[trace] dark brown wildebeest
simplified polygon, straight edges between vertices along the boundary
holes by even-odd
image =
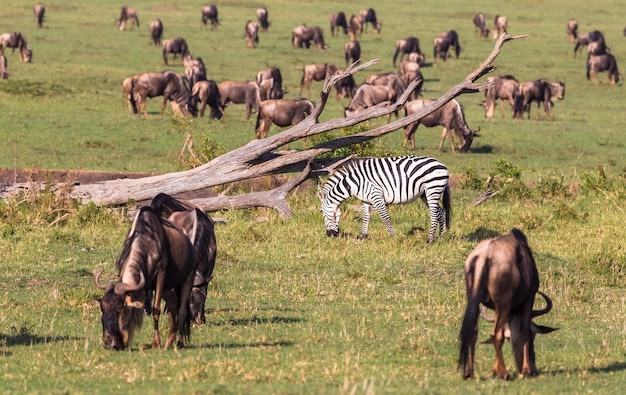
[[[324,64],[309,64],[304,66],[303,70],[303,74],[301,79],[299,96],[303,95],[302,94],[303,87],[307,86],[306,87],[308,91],[308,96],[310,96],[310,86],[312,81],[322,81],[325,79],[327,72],[331,75],[336,74],[339,70],[335,64],[331,63],[326,63]]]
[[[216,82],[212,80],[201,80],[194,84],[191,92],[192,104],[194,107],[199,100],[201,104],[199,113],[199,117],[203,117],[207,105],[211,108],[210,117],[212,119],[223,119],[225,115],[224,110],[222,106],[219,88]]]
[[[433,43],[434,61],[438,57],[446,61],[448,57],[448,51],[450,47],[454,48],[454,53],[457,60],[462,49],[461,49],[457,32],[453,30],[449,30],[451,31],[441,33],[438,37],[434,39]]]
[[[350,18],[348,28],[348,32],[356,36],[362,34],[363,30],[363,23],[364,23],[360,15],[356,15],[352,14]]]
[[[170,315],[170,331],[164,347],[169,348],[175,340],[178,348],[184,347],[186,338],[190,337],[191,317],[188,313],[190,295],[192,290],[195,272],[198,265],[198,256],[195,248],[182,230],[162,217],[152,208],[145,206],[140,208],[126,237],[122,252],[115,265],[119,272],[118,283],[100,284],[101,271],[95,274],[95,284],[105,290],[105,295],[98,301],[102,312],[103,342],[106,349],[120,350],[127,348],[134,334],[141,326],[143,318],[143,310],[151,292],[155,292],[152,304],[152,313],[154,320],[153,348],[160,348],[159,323],[161,308],[161,299],[166,300],[166,305]]]
[[[202,22],[205,28],[207,27],[207,22],[211,21],[211,30],[217,29],[220,24],[218,16],[218,10],[215,4],[210,5],[202,8]]]
[[[254,81],[236,82],[238,81],[225,81],[219,84],[220,98],[223,109],[231,102],[237,104],[246,104],[246,119],[249,119],[252,110],[257,111],[261,102],[260,97],[260,89],[258,84]]]
[[[498,38],[502,33],[507,33],[507,29],[508,21],[506,17],[504,16],[497,15],[494,19],[494,27],[493,36],[494,38]]]
[[[12,33],[5,33],[0,36],[0,51],[3,55],[6,48],[11,48],[13,53],[17,47],[19,51],[20,55],[20,59],[22,62],[29,63],[32,61],[32,51],[29,47],[26,39],[21,32],[14,32]]]
[[[578,35],[576,43],[574,47],[574,56],[575,58],[578,52],[582,51],[583,47],[588,46],[592,42],[605,42],[605,39],[603,33],[597,30],[590,32],[585,32]]]
[[[163,101],[160,114],[162,117],[167,103],[169,99],[174,113],[178,116],[196,115],[194,107],[190,105],[190,95],[181,75],[174,71],[168,70],[162,72],[151,72],[138,74],[132,78],[132,86],[130,98],[133,111],[139,118],[142,110],[147,119],[148,115],[146,108],[146,99],[159,96],[163,96]]]
[[[9,73],[7,71],[7,62],[6,58],[3,53],[0,53],[0,78],[4,79],[8,79],[9,75]]]
[[[510,328],[512,346],[518,374],[528,377],[537,375],[534,347],[534,338],[537,333],[549,333],[557,329],[534,324],[531,319],[548,313],[552,307],[552,302],[548,296],[538,291],[539,287],[539,277],[537,267],[526,237],[520,230],[514,228],[508,235],[481,241],[465,260],[465,273],[467,304],[459,336],[460,343],[459,364],[464,380],[474,376],[474,364],[475,344],[477,339],[479,307],[481,303],[496,312],[495,322],[490,341],[494,344],[496,358],[492,370],[493,375],[506,380],[510,378],[503,356],[502,349],[504,341],[505,324]],[[546,307],[541,310],[532,310],[537,292],[546,300]]]
[[[292,34],[292,46],[295,48],[310,48],[312,41],[316,48],[321,49],[327,49],[328,47],[325,43],[322,29],[318,26],[313,26],[309,27],[305,25],[300,25],[293,29]]]
[[[39,28],[43,28],[43,24],[45,12],[45,6],[40,2],[39,2],[35,5],[34,9],[34,13],[37,24]]]
[[[486,82],[493,82],[493,85],[485,91],[485,95],[486,101],[484,105],[486,118],[492,118],[494,117],[496,102],[499,98],[502,105],[506,99],[509,102],[513,111],[515,104],[515,99],[517,94],[519,83],[512,75],[505,75],[503,76],[491,76],[486,79]]]
[[[163,25],[161,20],[160,19],[156,19],[151,22],[149,27],[150,31],[150,34],[152,38],[154,45],[158,47],[161,46],[161,41],[163,30]]]
[[[194,86],[196,82],[206,80],[206,68],[202,58],[193,59],[189,56],[190,57],[183,58],[185,66],[185,76],[190,87]]]
[[[129,20],[131,21],[131,25],[130,29],[133,30],[135,26],[135,24],[138,29],[139,23],[137,12],[135,8],[124,6],[121,9],[121,13],[119,18],[117,21],[117,25],[120,31],[124,31],[126,22]]]
[[[588,80],[597,79],[597,73],[607,71],[610,84],[615,84],[622,80],[623,76],[619,73],[617,63],[615,57],[611,54],[605,54],[601,55],[594,55],[589,57],[587,61],[587,73],[586,75]]]
[[[382,27],[382,23],[378,21],[375,10],[371,8],[365,10],[360,10],[359,15],[362,22],[361,31],[362,33],[364,27],[367,33],[367,24],[370,23],[372,24],[372,28],[375,33],[378,34],[381,32]]]
[[[354,37],[351,32],[351,41],[345,44],[344,51],[345,49],[345,57],[346,65],[357,62],[361,57],[361,50],[360,43]]]
[[[415,53],[422,54],[419,45],[419,39],[415,37],[409,37],[402,40],[396,40],[395,50],[393,58],[393,66],[396,67],[396,61],[400,53],[400,60],[401,62],[405,54],[407,55],[411,53]]]
[[[285,127],[298,124],[314,111],[314,103],[307,99],[301,98],[297,99],[292,99],[268,100],[261,102],[257,116],[256,125],[256,139],[266,138],[270,127],[272,123],[280,127]]]
[[[260,26],[262,32],[267,32],[268,29],[270,25],[270,23],[268,19],[268,12],[267,7],[263,6],[259,8],[258,8],[256,12],[256,15],[259,22]]]
[[[345,97],[352,99],[357,89],[356,83],[352,74],[339,80],[335,85],[336,93],[336,97],[337,101]]]
[[[533,101],[537,101],[538,108],[542,103],[547,119],[551,120],[555,119],[551,111],[553,104],[552,99],[556,99],[563,100],[565,95],[565,84],[560,81],[552,83],[545,78],[533,81],[526,81],[519,84],[514,109],[514,118],[523,119],[523,114],[526,110],[528,114],[528,119],[530,119],[530,109]],[[539,119],[539,111],[537,111],[537,119]]]
[[[163,60],[165,65],[169,65],[168,60],[168,54],[174,54],[174,60],[179,53],[181,56],[181,60],[184,66],[185,58],[190,55],[188,46],[185,39],[178,37],[179,38],[163,40],[162,45],[162,54]]]
[[[335,34],[335,30],[337,30],[337,36],[339,33],[339,28],[342,28],[345,35],[349,34],[348,33],[348,26],[345,13],[340,11],[339,13],[335,13],[331,15],[329,19],[330,23],[331,34],[334,38]]]
[[[399,94],[403,92],[403,86],[399,78],[389,79],[389,80],[387,85],[377,85],[363,84],[358,87],[348,106],[344,111],[344,116],[347,117],[353,116],[365,110],[366,109],[385,102],[395,102]],[[387,123],[389,123],[391,118],[391,113],[387,117]],[[395,114],[397,117],[397,112]]]
[[[588,56],[608,54],[610,53],[610,48],[606,46],[605,42],[603,41],[593,41],[595,42],[590,42],[587,46],[587,52]]]
[[[473,20],[473,21],[475,28],[475,35],[479,32],[480,37],[485,37],[485,38],[489,36],[489,30],[486,26],[486,20],[484,15],[482,12],[478,12],[475,16]]]
[[[257,72],[256,80],[260,87],[260,91],[261,101],[271,99],[277,100],[278,99],[282,99],[285,93],[286,93],[282,85],[283,81],[281,72],[278,67],[271,67],[267,69]]]
[[[245,25],[245,33],[244,38],[246,41],[246,46],[249,48],[256,48],[259,42],[259,38],[258,34],[259,28],[258,24],[252,21],[253,20],[248,20]]]
[[[413,81],[418,78],[422,78],[423,80],[423,75],[421,71],[418,63],[407,61],[402,61],[399,66],[398,75],[403,85],[402,91],[407,86]],[[421,93],[421,89],[424,84],[420,84],[413,92],[411,96],[412,99],[418,99]]]
[[[425,60],[425,56],[422,52],[422,54],[415,52],[413,52],[408,55],[408,61],[412,62],[417,63],[420,67],[424,65]]]
[[[198,256],[198,265],[195,272],[192,291],[190,297],[190,308],[191,316],[198,325],[205,324],[205,304],[208,284],[212,279],[217,251],[213,220],[198,207],[190,202],[176,199],[164,193],[159,193],[151,202],[151,207],[162,215],[161,216],[180,228],[187,236],[196,249]]]
[[[574,43],[578,36],[578,25],[576,19],[573,18],[568,20],[567,25],[567,32],[569,40],[570,43]]]
[[[414,140],[415,133],[419,125],[422,124],[427,127],[443,126],[443,129],[438,150],[442,152],[445,139],[447,136],[451,145],[452,152],[456,152],[454,144],[454,138],[451,130],[454,129],[459,139],[459,149],[461,153],[467,152],[471,146],[474,138],[478,136],[478,131],[471,129],[466,122],[463,108],[457,100],[453,99],[445,105],[436,111],[414,123],[410,124],[405,127],[405,132],[403,144],[403,148],[406,149],[407,143],[410,139],[412,150],[416,149]],[[405,105],[405,109],[406,115],[413,114],[433,104],[435,100],[412,100]]]

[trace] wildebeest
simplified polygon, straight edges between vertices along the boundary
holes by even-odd
[[[174,71],[168,70],[161,72],[151,72],[138,74],[132,78],[132,86],[130,98],[133,111],[139,117],[142,109],[147,118],[146,99],[159,96],[163,96],[163,101],[160,114],[163,115],[168,99],[170,102],[173,110],[176,115],[181,116],[195,115],[195,111],[194,107],[190,105],[190,95],[181,75]]]
[[[494,19],[494,27],[493,36],[494,38],[498,38],[502,33],[507,33],[507,27],[508,21],[506,17],[501,15],[497,15]]]
[[[425,57],[423,53],[421,53],[413,52],[409,54],[407,58],[409,62],[417,63],[420,67],[424,65],[425,59]]]
[[[95,274],[95,284],[106,292],[99,302],[102,313],[103,339],[104,348],[118,350],[127,348],[136,330],[141,327],[144,306],[150,292],[155,292],[152,307],[154,326],[153,348],[160,348],[159,323],[161,308],[161,299],[165,299],[170,315],[170,331],[164,347],[167,348],[177,340],[177,347],[184,347],[185,339],[190,336],[191,316],[189,312],[189,301],[198,260],[197,250],[180,228],[163,218],[152,208],[145,206],[140,208],[125,239],[122,252],[115,265],[119,272],[119,277],[117,283],[100,284],[101,271]]]
[[[574,43],[577,38],[578,34],[578,25],[576,19],[573,18],[568,20],[567,25],[567,32],[569,40],[570,43]]]
[[[337,35],[339,34],[339,30],[340,26],[343,30],[343,32],[346,36],[348,33],[348,26],[345,13],[340,11],[339,13],[335,13],[331,15],[329,19],[330,21],[330,26],[331,34],[334,38],[335,34],[335,30],[337,30]]]
[[[454,48],[455,59],[456,58],[458,59],[461,49],[457,32],[453,30],[449,30],[451,31],[441,33],[438,37],[434,39],[433,44],[434,59],[436,60],[438,56],[445,61],[447,60],[448,56],[448,51],[450,47]]]
[[[603,33],[597,30],[590,32],[585,32],[578,35],[576,43],[574,47],[574,56],[575,58],[578,52],[582,51],[583,47],[587,46],[592,42],[605,42],[605,39]]]
[[[259,38],[258,33],[259,28],[258,24],[252,21],[253,20],[248,20],[245,25],[245,33],[244,37],[246,41],[246,46],[249,48],[256,48],[259,42]]]
[[[321,49],[325,49],[329,47],[325,43],[322,29],[318,26],[313,26],[309,27],[305,25],[300,25],[293,29],[292,34],[292,46],[295,48],[310,48],[312,41],[316,48]]]
[[[413,81],[418,78],[424,78],[420,68],[419,64],[414,62],[408,61],[401,61],[397,74],[401,81],[403,85],[403,90],[407,86]],[[414,99],[418,99],[421,93],[421,89],[424,84],[420,84],[413,92],[411,96]]]
[[[303,95],[302,94],[303,87],[307,86],[306,87],[308,91],[308,96],[310,96],[310,86],[312,81],[322,81],[325,79],[327,72],[331,75],[335,74],[339,70],[335,64],[331,63],[325,63],[323,64],[309,64],[304,66],[303,70],[303,74],[301,79],[299,96]]]
[[[352,99],[357,89],[356,82],[352,74],[345,77],[337,81],[335,85],[336,93],[336,97],[337,101],[345,97]]]
[[[400,60],[401,62],[405,54],[407,55],[411,53],[415,53],[422,54],[419,45],[419,39],[415,37],[409,37],[402,40],[396,40],[395,50],[393,58],[393,66],[396,67],[396,61],[400,53]]]
[[[124,79],[122,85],[123,89],[122,100],[123,102],[122,105],[127,102],[129,111],[132,112],[133,110],[131,102],[132,84],[133,77],[129,77]]]
[[[191,93],[192,101],[192,105],[196,105],[197,101],[199,100],[201,104],[199,116],[203,117],[207,105],[211,108],[210,117],[212,119],[222,119],[225,114],[221,102],[221,98],[219,88],[216,82],[212,80],[202,80],[194,83]]]
[[[260,104],[256,122],[256,139],[266,138],[270,127],[272,123],[280,127],[285,127],[298,124],[313,112],[314,106],[313,102],[307,99],[301,98],[297,99],[265,100]]]
[[[165,65],[169,65],[168,60],[168,54],[174,54],[174,60],[179,53],[181,56],[181,60],[184,64],[185,57],[189,56],[189,49],[186,40],[180,37],[177,38],[164,40],[162,43],[162,54],[163,60]]]
[[[467,304],[459,336],[460,341],[459,364],[464,379],[473,377],[475,345],[477,338],[479,307],[481,303],[491,309],[495,309],[496,317],[490,340],[494,344],[496,359],[492,369],[493,375],[506,380],[510,378],[507,371],[502,351],[505,325],[508,324],[511,334],[511,341],[518,374],[525,376],[534,376],[538,373],[535,360],[534,343],[535,333],[551,333],[556,329],[534,324],[531,319],[549,312],[553,306],[549,297],[539,291],[539,277],[537,267],[526,237],[520,230],[514,228],[508,235],[481,241],[465,260],[465,273]],[[537,292],[546,300],[547,306],[541,310],[532,310]]]
[[[184,58],[183,59],[185,66],[185,76],[190,87],[194,86],[196,82],[206,80],[206,68],[202,58],[193,59],[189,56]]]
[[[361,57],[361,47],[359,41],[353,38],[352,33],[351,34],[352,38],[350,42],[346,43],[344,48],[346,65],[357,62]]]
[[[22,62],[29,63],[32,61],[32,50],[29,48],[28,43],[24,35],[20,32],[15,32],[11,33],[5,33],[0,36],[0,52],[4,54],[5,48],[12,48],[12,54],[16,48],[19,50],[20,55],[20,59]]]
[[[8,79],[9,75],[9,73],[7,71],[7,62],[6,58],[3,53],[0,53],[0,78],[4,79]]]
[[[190,297],[190,308],[191,316],[198,325],[205,324],[205,303],[208,284],[212,280],[217,251],[217,247],[213,220],[198,207],[192,203],[187,201],[176,199],[164,193],[160,193],[151,200],[150,207],[160,214],[164,218],[180,228],[187,236],[196,249],[198,256],[198,265],[195,272],[192,291]]]
[[[607,44],[603,41],[592,41],[594,42],[590,42],[587,46],[587,51],[588,57],[594,55],[601,55],[610,53],[610,48],[605,45]]]
[[[615,84],[622,80],[623,76],[619,73],[617,63],[615,57],[611,54],[604,54],[602,55],[593,55],[588,57],[587,64],[587,71],[586,75],[588,80],[595,79],[597,78],[597,73],[607,71],[608,73],[608,79],[611,84]]]
[[[362,34],[363,30],[363,23],[364,23],[361,16],[352,14],[349,21],[348,28],[348,32],[356,36]]]
[[[399,78],[394,79],[390,79],[387,85],[375,85],[363,84],[358,87],[348,106],[344,111],[344,116],[349,117],[357,114],[368,108],[384,102],[395,102],[399,94],[401,94],[404,88]],[[387,117],[387,122],[389,122],[391,118],[391,113]]]
[[[257,111],[261,102],[260,97],[260,89],[258,84],[254,81],[247,81],[243,82],[233,81],[225,81],[219,84],[219,88],[221,104],[224,108],[231,102],[237,104],[246,104],[246,119],[249,119],[252,110]]]
[[[270,68],[262,70],[257,73],[256,80],[259,85],[261,101],[271,99],[282,99],[284,95],[285,91],[282,86],[283,82],[281,71],[278,67],[270,67]]]
[[[256,15],[259,22],[260,26],[262,32],[266,32],[268,29],[270,25],[270,23],[268,19],[268,12],[267,7],[263,6],[259,8],[258,8],[256,12]]]
[[[565,83],[558,81],[553,83],[543,78],[535,81],[527,81],[520,83],[517,92],[514,110],[514,118],[523,119],[523,114],[526,110],[528,114],[528,119],[530,119],[530,108],[533,101],[537,101],[538,108],[542,103],[547,119],[551,120],[554,119],[551,110],[553,104],[552,99],[556,99],[563,100],[565,95]],[[537,111],[537,119],[539,119],[539,111]]]
[[[163,29],[163,25],[161,20],[160,19],[156,19],[151,22],[149,27],[151,36],[154,44],[156,47],[161,46],[161,40]]]
[[[372,24],[372,28],[375,33],[380,33],[382,28],[382,23],[378,21],[375,10],[371,8],[366,9],[368,10],[360,10],[359,15],[361,19],[362,23],[361,32],[364,26],[367,33],[367,24],[370,23]]]
[[[504,75],[502,76],[491,76],[486,79],[486,82],[493,82],[493,85],[485,91],[485,95],[486,101],[484,105],[485,111],[485,117],[490,118],[494,117],[496,102],[499,98],[503,102],[508,99],[512,109],[514,109],[515,103],[515,99],[517,94],[519,83],[512,75]]]
[[[202,8],[202,22],[205,28],[207,27],[207,22],[211,21],[211,30],[217,29],[220,24],[218,16],[218,10],[215,4],[210,5]]]
[[[485,38],[489,36],[489,30],[486,26],[486,20],[484,15],[482,12],[478,12],[475,16],[473,20],[473,22],[475,26],[475,34],[480,31],[480,37],[485,37]]]
[[[117,22],[117,25],[120,31],[124,31],[126,22],[129,20],[131,21],[131,25],[130,30],[134,29],[135,25],[139,28],[139,21],[136,9],[131,7],[122,6],[120,16]]]
[[[438,150],[442,152],[444,142],[447,135],[450,142],[452,152],[456,152],[452,130],[453,128],[459,139],[459,149],[461,153],[467,152],[471,146],[474,137],[478,136],[478,131],[471,129],[466,122],[463,108],[457,100],[455,98],[439,109],[416,122],[410,124],[405,127],[405,133],[403,143],[403,148],[406,149],[407,142],[410,140],[412,149],[416,150],[414,139],[415,133],[420,123],[427,127],[443,126],[443,129]],[[433,104],[435,100],[412,100],[405,105],[405,109],[406,115],[411,115]]]
[[[43,28],[43,24],[45,12],[45,6],[40,2],[39,2],[35,5],[34,9],[34,13],[37,24],[39,28]]]

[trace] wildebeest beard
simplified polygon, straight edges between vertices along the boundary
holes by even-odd
[[[145,295],[141,292],[125,295],[116,294],[112,286],[106,292],[103,298],[98,300],[102,313],[103,336],[102,340],[105,348],[115,350],[122,350],[127,348],[135,333],[141,328],[143,321],[143,309],[132,307],[126,305],[125,298],[129,298],[132,300],[145,300]]]

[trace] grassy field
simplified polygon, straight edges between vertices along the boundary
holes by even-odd
[[[114,264],[129,225],[127,212],[55,200],[47,193],[0,203],[0,393],[218,393],[222,394],[381,393],[618,393],[626,378],[626,250],[625,212],[623,86],[586,81],[584,55],[575,59],[564,28],[569,17],[577,17],[581,31],[602,30],[618,63],[626,57],[621,4],[616,1],[568,1],[566,16],[559,1],[503,2],[496,8],[477,1],[395,2],[379,6],[364,1],[266,2],[272,25],[255,50],[245,48],[243,28],[261,2],[217,1],[222,22],[217,32],[203,29],[200,20],[201,1],[178,4],[139,0],[127,5],[137,8],[141,24],[137,30],[121,32],[114,26],[121,4],[108,1],[48,2],[45,29],[37,29],[32,12],[33,2],[7,1],[0,10],[1,33],[18,30],[25,34],[34,53],[32,65],[19,62],[18,54],[6,51],[11,77],[0,84],[0,168],[67,169],[168,172],[182,168],[178,157],[188,130],[197,142],[207,137],[229,151],[254,139],[254,119],[244,120],[244,108],[229,106],[224,122],[195,118],[181,127],[169,110],[159,118],[160,98],[149,100],[150,120],[130,115],[121,97],[121,80],[137,73],[164,69],[160,50],[149,43],[148,23],[160,17],[165,25],[164,38],[185,37],[194,56],[204,58],[209,77],[217,81],[253,79],[257,71],[273,65],[280,67],[291,98],[297,97],[303,64],[333,62],[342,65],[345,36],[330,37],[327,16],[342,9],[348,16],[372,5],[384,25],[380,36],[370,32],[360,37],[364,59],[381,58],[380,63],[362,75],[391,71],[395,40],[417,35],[426,54],[424,97],[434,99],[456,84],[484,60],[493,48],[493,40],[476,38],[471,20],[477,11],[485,12],[489,24],[497,13],[508,17],[510,34],[531,34],[529,38],[508,43],[496,61],[497,74],[512,74],[521,81],[544,77],[566,81],[566,97],[554,106],[555,121],[537,120],[513,120],[509,116],[484,119],[481,94],[460,96],[469,125],[482,130],[468,154],[437,153],[440,129],[417,129],[418,153],[437,157],[461,183],[453,189],[453,225],[438,243],[426,246],[427,212],[420,203],[389,208],[397,235],[390,239],[377,215],[372,221],[369,240],[354,239],[360,228],[360,212],[346,208],[341,227],[347,237],[327,240],[312,182],[288,199],[296,215],[288,221],[267,209],[228,211],[211,214],[226,220],[216,228],[218,247],[216,275],[209,288],[207,325],[193,327],[190,347],[180,350],[150,350],[152,320],[146,320],[129,352],[110,352],[101,346],[100,312],[93,302],[102,292],[93,285],[93,270],[103,269],[107,279],[115,279]],[[490,345],[477,345],[477,379],[464,382],[456,368],[458,331],[465,306],[463,260],[480,240],[508,232],[514,225],[526,232],[540,269],[541,289],[554,299],[555,309],[537,323],[561,328],[536,340],[538,378],[505,382],[488,377],[495,353]],[[302,22],[323,27],[330,48],[325,51],[291,49],[291,29]],[[432,38],[451,28],[458,32],[464,49],[460,58],[432,64]],[[476,207],[470,205],[492,175],[501,194]],[[347,102],[330,100],[321,121],[341,116]],[[505,162],[521,170],[519,179],[510,184],[497,164]],[[401,131],[383,138],[390,151],[401,154]],[[504,353],[510,371],[514,365],[508,344]],[[480,324],[480,340],[488,337],[488,325]],[[179,60],[170,61],[170,68],[183,73]],[[322,83],[313,84],[310,98],[315,99]]]

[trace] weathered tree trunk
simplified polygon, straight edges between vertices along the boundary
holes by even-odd
[[[316,156],[336,149],[372,139],[404,127],[439,109],[449,101],[462,94],[482,91],[489,87],[489,83],[475,84],[475,80],[496,69],[491,64],[499,54],[505,42],[526,36],[511,36],[504,34],[499,37],[491,54],[477,69],[428,107],[419,112],[371,130],[327,142],[302,151],[275,153],[275,149],[306,137],[357,124],[366,120],[390,114],[401,109],[409,99],[411,93],[423,82],[420,78],[412,82],[395,103],[382,103],[351,117],[334,119],[318,124],[318,118],[325,106],[332,86],[338,81],[378,62],[374,60],[361,65],[354,64],[341,73],[327,76],[318,102],[312,114],[303,121],[291,128],[266,139],[254,140],[203,165],[190,170],[137,179],[118,179],[91,184],[74,186],[70,195],[85,202],[93,202],[99,205],[109,205],[124,204],[131,199],[138,201],[149,200],[161,192],[173,195],[267,175],[304,171],[299,176],[273,190],[230,197],[224,195],[192,201],[208,211],[214,211],[223,208],[239,208],[262,206],[275,208],[284,216],[291,216],[291,211],[285,199],[289,191],[296,187],[315,171],[323,171],[323,166],[333,162],[328,160],[314,160]],[[0,191],[0,198],[5,198],[26,187],[17,184]]]

